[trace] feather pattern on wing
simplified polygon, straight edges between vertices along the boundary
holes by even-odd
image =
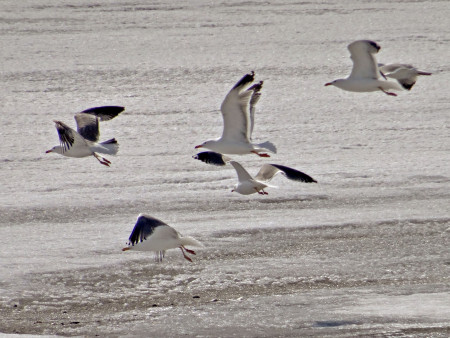
[[[129,238],[129,245],[134,245],[145,240],[149,236],[153,233],[156,228],[160,226],[169,226],[160,220],[148,215],[140,214],[135,225],[133,230]]]
[[[87,109],[81,112],[81,113],[90,114],[96,116],[101,120],[99,121],[107,121],[112,119],[119,115],[125,108],[121,106],[103,106],[99,107],[95,107]]]
[[[246,74],[232,89],[225,98],[221,106],[221,110],[224,123],[224,127],[222,137],[223,139],[249,143],[250,120],[249,115],[249,103],[252,97],[253,91],[243,91],[244,87],[254,80],[254,71],[249,74]]]
[[[60,140],[60,144],[63,152],[65,152],[71,148],[75,143],[80,143],[85,142],[83,138],[74,130],[62,122],[60,121],[54,121],[58,134]]]
[[[100,133],[99,126],[99,120],[97,116],[81,113],[79,113],[74,116],[77,124],[77,130],[80,135],[86,139],[93,142],[97,142],[99,138]]]
[[[350,52],[353,63],[353,67],[349,78],[363,78],[378,79],[380,75],[374,53],[375,54],[380,50],[380,46],[376,42],[368,40],[358,40],[348,45],[348,49]]]
[[[259,181],[263,181],[267,182],[271,180],[274,176],[280,172],[284,174],[288,179],[307,183],[318,182],[308,175],[302,172],[295,169],[280,165],[274,164],[264,164],[258,173],[254,178]]]
[[[243,168],[241,164],[235,161],[230,161],[230,163],[235,169],[237,173],[238,179],[238,181],[242,182],[247,180],[251,180],[253,179],[251,175]]]

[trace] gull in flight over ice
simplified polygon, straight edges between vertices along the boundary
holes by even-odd
[[[308,175],[295,169],[280,165],[274,164],[264,164],[254,178],[242,167],[242,165],[235,161],[229,161],[231,165],[235,168],[238,178],[238,182],[232,191],[245,195],[256,193],[263,195],[267,195],[269,194],[263,190],[268,187],[269,187],[268,182],[277,174],[281,172],[286,177],[291,180],[309,183],[316,183],[318,182]]]
[[[416,82],[419,75],[428,76],[432,75],[432,73],[419,70],[413,66],[408,64],[403,64],[397,63],[384,65],[379,63],[378,66],[381,73],[384,77],[392,78],[398,81],[398,82],[404,89],[409,90],[413,87]]]
[[[197,254],[192,250],[186,248],[186,245],[202,247],[202,243],[191,237],[183,237],[172,227],[158,219],[148,215],[140,214],[129,238],[128,247],[123,248],[122,251],[132,250],[143,251],[155,251],[155,259],[157,262],[161,262],[167,249],[180,248],[181,251],[185,259],[192,262],[192,259],[186,255],[186,252],[194,255]]]
[[[329,86],[332,85],[347,91],[360,92],[364,92],[381,91],[390,96],[398,96],[389,90],[402,90],[402,87],[396,82],[387,80],[385,76],[382,80],[379,76],[383,76],[378,67],[375,56],[381,48],[376,42],[368,40],[357,40],[348,45],[348,49],[350,52],[351,58],[353,62],[353,67],[351,73],[347,78],[334,80],[334,81],[326,83],[325,86]]]
[[[62,122],[54,120],[61,144],[45,152],[48,153],[54,152],[69,157],[81,158],[82,157],[93,156],[103,165],[108,166],[112,163],[105,158],[97,154],[98,153],[114,155],[117,154],[119,146],[115,138],[97,144],[100,134],[99,125],[99,121],[107,121],[112,119],[123,111],[125,107],[115,106],[103,106],[88,109],[74,115],[77,126],[77,132]]]
[[[222,136],[217,139],[207,141],[194,148],[206,148],[218,153],[229,154],[249,154],[254,153],[261,157],[271,157],[267,152],[271,152],[276,153],[276,148],[271,142],[267,141],[263,143],[257,144],[251,142],[254,123],[255,106],[260,97],[263,80],[247,89],[245,87],[254,81],[254,71],[242,77],[226,96],[221,106],[221,111],[224,125]]]

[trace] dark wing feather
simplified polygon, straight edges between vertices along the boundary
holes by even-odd
[[[138,218],[133,230],[129,238],[129,245],[134,245],[147,239],[147,237],[151,235],[155,229],[159,226],[169,226],[160,220],[150,216],[141,214]]]
[[[93,142],[97,142],[99,138],[100,133],[99,126],[99,118],[96,116],[88,114],[79,113],[75,115],[75,119],[77,124],[77,130],[80,135],[84,138],[88,140]]]
[[[232,89],[232,90],[237,88],[242,87],[252,82],[253,82],[254,78],[254,71],[251,71],[250,73],[243,76],[235,85]]]
[[[230,160],[229,158],[219,153],[211,151],[205,151],[207,152],[202,152],[197,154],[192,157],[195,159],[197,159],[205,163],[212,164],[210,165],[222,166],[226,165],[226,162]]]
[[[270,164],[273,166],[282,171],[287,178],[292,180],[299,181],[307,183],[317,183],[317,181],[308,175],[295,169],[290,168],[285,166],[274,164]]]
[[[62,146],[63,151],[67,151],[73,144],[75,139],[74,130],[65,124],[59,121],[53,121],[55,122],[55,126],[57,130],[59,136],[60,142],[61,148]]]
[[[81,113],[94,115],[100,119],[100,121],[106,121],[110,120],[114,118],[122,112],[125,108],[120,106],[103,106],[99,107],[95,107],[87,109],[81,112]]]

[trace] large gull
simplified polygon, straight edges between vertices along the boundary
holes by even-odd
[[[94,156],[102,165],[109,166],[111,162],[96,153],[115,155],[118,151],[119,146],[115,138],[99,143],[98,142],[100,133],[99,126],[99,121],[107,121],[112,119],[123,111],[125,107],[115,106],[103,106],[88,109],[74,115],[77,126],[77,132],[60,121],[54,121],[60,140],[60,144],[45,152],[48,153],[54,152],[69,157],[82,158],[80,157]]]
[[[353,67],[351,73],[347,78],[334,80],[334,81],[326,83],[325,86],[329,86],[332,85],[347,91],[360,92],[364,92],[381,91],[390,96],[398,96],[389,90],[402,90],[402,87],[396,82],[387,80],[386,78],[380,78],[382,75],[378,67],[375,56],[381,48],[376,42],[368,40],[357,40],[348,45],[348,49],[350,52],[351,58],[353,62]]]
[[[232,88],[225,98],[221,106],[221,111],[224,123],[222,136],[217,139],[207,141],[194,148],[206,148],[219,153],[228,154],[249,154],[253,153],[263,157],[271,157],[266,152],[271,152],[276,153],[276,147],[269,141],[257,144],[251,142],[254,123],[255,106],[259,99],[261,90],[263,83],[262,81],[254,85],[247,89],[245,89],[254,79],[254,71],[241,78],[237,84]]]
[[[413,87],[416,82],[419,75],[424,76],[428,76],[432,75],[432,73],[419,70],[413,66],[409,64],[396,63],[390,64],[382,64],[378,64],[379,69],[383,76],[395,79],[404,89],[409,90]]]
[[[266,188],[271,187],[268,183],[276,174],[281,173],[289,179],[306,183],[316,183],[318,182],[308,175],[295,169],[276,164],[264,164],[254,178],[244,169],[240,163],[231,160],[230,163],[236,170],[238,178],[238,182],[232,191],[245,195],[256,193],[263,195],[269,194],[263,190]]]
[[[132,250],[143,251],[155,251],[155,260],[161,262],[167,249],[180,248],[184,258],[192,263],[192,259],[186,255],[185,251],[193,255],[197,254],[192,250],[186,248],[187,245],[203,247],[202,243],[191,237],[183,237],[172,227],[158,219],[148,215],[140,214],[129,238],[128,247],[123,248],[122,251]]]

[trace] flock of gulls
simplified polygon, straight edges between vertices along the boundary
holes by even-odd
[[[269,182],[276,174],[281,173],[290,180],[308,183],[318,183],[314,178],[296,169],[277,164],[264,164],[253,178],[240,163],[227,156],[253,154],[263,157],[270,157],[269,153],[276,153],[277,149],[272,142],[253,143],[252,134],[254,128],[256,105],[260,98],[263,80],[251,86],[255,75],[253,71],[241,78],[226,96],[220,108],[223,120],[223,130],[221,138],[205,141],[194,149],[204,148],[209,150],[196,154],[193,158],[212,165],[223,166],[229,164],[236,170],[238,182],[232,191],[243,195],[258,194],[267,195],[266,188],[270,187]],[[347,78],[327,82],[325,86],[331,85],[347,91],[360,92],[380,91],[391,96],[398,96],[394,91],[412,89],[419,75],[432,75],[428,72],[420,71],[408,64],[378,64],[374,55],[381,49],[376,42],[369,40],[357,40],[347,46],[354,65],[350,74]],[[45,153],[56,153],[64,156],[79,158],[93,156],[103,165],[110,166],[111,162],[98,154],[116,155],[119,147],[115,138],[99,143],[99,122],[113,119],[123,111],[125,107],[115,106],[104,106],[87,109],[75,115],[77,131],[60,121],[54,121],[61,143]],[[186,260],[193,261],[186,253],[195,255],[194,251],[184,246],[204,246],[193,237],[184,237],[172,227],[160,220],[148,215],[140,214],[129,238],[128,246],[121,250],[155,251],[155,260],[161,262],[167,249],[179,248]]]

